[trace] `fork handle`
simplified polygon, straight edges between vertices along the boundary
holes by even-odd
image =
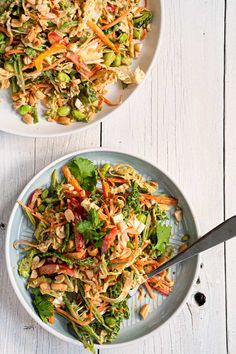
[[[200,238],[184,251],[180,253],[175,256],[170,260],[163,264],[155,270],[150,273],[146,275],[148,279],[156,275],[166,269],[172,266],[196,255],[204,251],[230,239],[236,236],[236,216],[233,216],[216,227]]]

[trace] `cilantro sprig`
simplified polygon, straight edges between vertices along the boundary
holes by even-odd
[[[41,294],[39,289],[37,288],[33,289],[32,290],[33,300],[33,304],[38,314],[39,315],[43,322],[48,323],[48,319],[52,316],[54,312],[54,308],[52,302],[50,301],[51,297],[47,295],[43,295]]]
[[[171,234],[171,230],[172,230],[171,226],[168,226],[159,222],[156,226],[151,236],[152,242],[152,248],[153,250],[157,250],[161,253],[159,254],[163,254],[165,250],[167,245],[168,245]]]
[[[83,189],[89,191],[93,191],[97,183],[97,169],[95,165],[89,160],[81,157],[77,157],[71,161],[68,165],[68,167],[73,176],[78,179],[78,180],[80,184]]]
[[[104,221],[99,220],[98,213],[96,209],[95,208],[91,208],[88,213],[88,218],[87,220],[83,220],[78,222],[77,227],[79,231],[83,236],[86,240],[92,240],[99,241],[104,237],[106,233],[102,229],[104,225]]]

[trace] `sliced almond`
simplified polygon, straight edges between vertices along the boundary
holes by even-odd
[[[58,238],[60,239],[64,239],[65,237],[65,230],[64,225],[62,226],[60,226],[56,228],[55,232]]]
[[[22,118],[23,121],[27,124],[33,124],[33,119],[32,115],[28,114],[25,114]]]
[[[51,285],[51,289],[55,291],[66,291],[67,289],[67,285],[63,283],[59,284],[60,283],[52,283]]]
[[[50,290],[50,284],[48,282],[44,282],[40,284],[40,289],[44,291],[45,290]]]
[[[70,125],[71,123],[71,119],[67,117],[58,117],[57,120],[58,123],[64,125]]]
[[[75,217],[74,214],[71,209],[68,209],[64,212],[66,220],[69,222],[74,221]]]
[[[33,270],[31,273],[30,279],[31,278],[32,279],[36,279],[38,276],[38,274],[36,270]]]
[[[182,221],[183,217],[183,214],[182,209],[178,208],[177,208],[174,214],[176,219],[178,222]]]

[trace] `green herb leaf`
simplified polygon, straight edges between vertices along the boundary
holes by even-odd
[[[37,288],[33,289],[32,288],[33,298],[33,304],[38,314],[42,320],[43,322],[48,323],[48,318],[52,316],[54,311],[54,308],[52,303],[50,300],[50,296],[41,294],[39,289]]]
[[[84,104],[91,104],[98,100],[97,94],[96,92],[88,81],[84,80],[84,82],[83,80],[79,86],[80,92],[79,97],[80,101]]]
[[[89,160],[84,158],[78,157],[71,161],[72,162],[68,164],[68,167],[75,178],[77,178],[82,188],[89,191],[93,191],[97,183],[97,169],[95,165]]]
[[[134,182],[132,191],[131,192],[127,198],[126,203],[123,209],[123,214],[126,221],[129,217],[131,210],[133,209],[135,213],[136,214],[140,212],[140,194],[138,188],[138,184],[135,182]]]
[[[166,247],[169,242],[169,241],[171,234],[171,226],[163,225],[165,224],[158,223],[153,234],[151,236],[153,242],[152,247],[154,250],[158,250],[160,253],[161,254],[165,251]]]
[[[101,239],[107,234],[103,231],[101,231],[102,226],[103,228],[104,222],[99,220],[97,211],[94,207],[89,210],[88,216],[88,220],[79,221],[77,225],[79,232],[83,235],[86,240],[95,240],[97,241]]]
[[[92,258],[88,257],[82,260],[74,260],[70,259],[59,253],[55,252],[44,252],[46,253],[41,253],[38,255],[42,258],[49,257],[56,257],[67,264],[73,266],[75,264],[79,265],[83,265],[86,264],[91,265],[93,262]]]

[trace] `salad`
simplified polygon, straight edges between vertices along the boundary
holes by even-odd
[[[37,188],[31,195],[26,205],[21,200],[19,202],[32,225],[34,229],[33,241],[19,240],[14,243],[14,248],[19,247],[24,254],[18,264],[19,275],[27,279],[27,287],[31,294],[34,307],[42,321],[53,325],[55,313],[68,320],[68,326],[83,344],[94,353],[94,343],[112,342],[117,336],[123,320],[129,318],[128,298],[130,290],[145,281],[145,275],[172,257],[173,249],[168,243],[173,230],[167,222],[170,212],[175,214],[176,222],[181,221],[181,210],[177,205],[177,199],[161,194],[155,194],[158,188],[157,182],[145,180],[131,165],[120,164],[111,166],[107,163],[99,167],[89,160],[81,157],[76,157],[63,167],[60,180],[55,169],[52,174],[50,188]],[[144,285],[151,298],[155,298],[155,291],[167,296],[171,293],[174,283],[168,276],[168,272],[164,271],[158,276],[152,277]],[[148,312],[148,305],[144,305],[139,314],[145,319]],[[141,288],[139,297],[143,295]]]
[[[25,123],[29,124],[38,123],[37,105],[40,101],[45,108],[45,116],[49,122],[56,122],[64,125],[68,125],[76,121],[89,121],[97,112],[101,110],[104,103],[113,107],[120,103],[121,98],[116,102],[110,102],[105,96],[108,91],[107,86],[120,81],[124,88],[131,84],[139,84],[145,77],[144,73],[138,66],[133,72],[130,67],[134,59],[140,55],[142,46],[140,42],[147,36],[152,18],[152,14],[147,8],[145,3],[143,7],[138,0],[22,0],[6,0],[1,4],[0,15],[0,80],[1,88],[6,88],[10,86],[14,108],[18,111]]]

